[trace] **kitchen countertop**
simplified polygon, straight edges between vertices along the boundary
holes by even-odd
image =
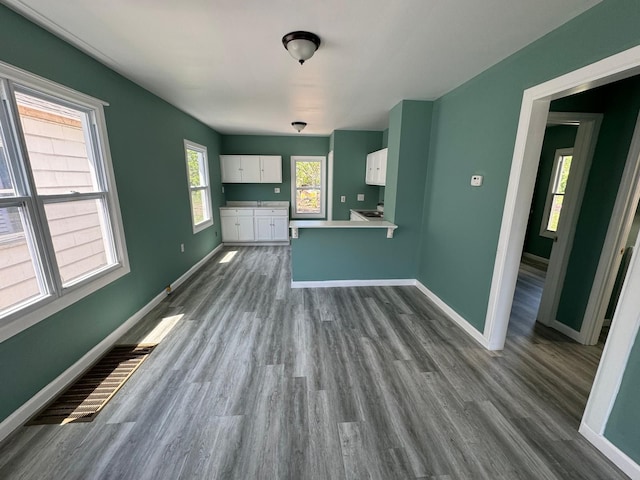
[[[351,229],[370,229],[383,228],[387,230],[387,238],[393,238],[393,231],[398,228],[396,224],[383,220],[379,220],[371,222],[367,221],[360,222],[358,221],[339,221],[305,220],[295,220],[290,222],[290,227],[292,231],[292,238],[298,238],[298,229],[344,229],[342,228]]]
[[[227,201],[225,206],[219,207],[223,209],[227,208],[232,209],[245,209],[268,208],[289,208],[289,201]]]

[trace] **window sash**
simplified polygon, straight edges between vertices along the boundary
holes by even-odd
[[[566,157],[573,157],[573,148],[557,149],[554,158],[554,163],[552,169],[552,173],[547,192],[543,216],[540,228],[540,236],[553,239],[557,238],[557,230],[550,230],[551,223],[553,219],[552,214],[552,209],[556,198],[565,196],[568,185],[568,180],[564,192],[559,193],[562,173],[562,170]],[[568,175],[569,179],[571,172],[574,166],[572,161]],[[561,205],[558,221],[558,226],[561,217],[562,207]]]
[[[213,225],[213,215],[211,201],[210,181],[208,165],[208,152],[207,147],[184,139],[185,160],[189,198],[190,211],[193,233],[197,233]],[[193,185],[191,180],[190,156],[189,151],[198,153],[198,169],[199,185]],[[197,218],[196,206],[194,203],[194,192],[202,192],[202,209],[203,219],[199,222]]]
[[[326,191],[327,187],[326,182],[326,157],[320,156],[291,156],[291,185],[292,207],[292,218],[324,218],[326,214]],[[297,175],[298,171],[297,166],[298,163],[320,163],[320,184],[297,186]],[[305,191],[320,191],[319,208],[317,212],[308,212],[302,211],[297,201],[299,192]]]
[[[20,207],[28,224],[24,227],[26,239],[34,245],[30,250],[31,261],[37,274],[42,294],[36,299],[13,307],[0,315],[0,341],[12,336],[129,272],[129,267],[117,196],[108,146],[103,108],[104,103],[90,97],[0,62],[0,124],[3,132],[2,141],[15,195],[0,197],[0,207]],[[87,158],[92,168],[93,191],[84,193],[38,194],[17,106],[15,92],[20,92],[79,111],[84,118],[83,129]],[[101,221],[100,238],[105,245],[106,265],[74,279],[63,286],[45,214],[45,205],[96,199],[101,207],[98,211]]]

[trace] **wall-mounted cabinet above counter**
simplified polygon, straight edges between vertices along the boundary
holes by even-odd
[[[386,180],[387,158],[388,149],[386,148],[368,154],[366,158],[366,168],[365,183],[369,185],[385,186]]]
[[[222,183],[282,183],[282,156],[244,155],[220,155],[221,175]]]

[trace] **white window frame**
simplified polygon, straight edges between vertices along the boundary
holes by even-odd
[[[2,95],[0,113],[4,128],[11,128],[4,133],[10,144],[4,146],[10,154],[8,160],[14,169],[21,169],[25,172],[21,179],[17,179],[19,190],[14,197],[0,197],[0,207],[18,206],[28,211],[31,222],[25,226],[33,232],[32,239],[38,250],[37,260],[40,264],[41,273],[36,272],[40,280],[43,293],[39,298],[16,307],[0,318],[0,343],[34,325],[120,278],[130,272],[129,261],[109,145],[103,107],[109,104],[0,61],[0,80]],[[49,96],[83,110],[88,114],[93,140],[87,147],[92,147],[101,176],[100,181],[101,193],[78,194],[77,198],[102,198],[107,209],[108,225],[112,235],[111,255],[113,263],[73,282],[66,286],[62,286],[59,273],[55,271],[55,253],[49,236],[44,213],[44,204],[52,200],[53,196],[46,197],[37,194],[29,166],[28,154],[24,144],[24,139],[17,114],[14,92],[16,86],[31,90],[43,96]]]
[[[213,218],[208,161],[207,147],[185,139],[184,141],[185,161],[187,176],[187,182],[190,206],[190,212],[192,220],[193,233],[195,234],[213,225]],[[203,161],[200,172],[205,181],[205,185],[193,187],[190,183],[189,176],[189,160],[187,152],[189,150],[197,151],[202,154]],[[199,223],[196,223],[194,215],[192,195],[193,191],[202,191],[205,193],[204,206],[206,206],[208,218]]]
[[[325,156],[291,156],[291,218],[303,218],[307,219],[316,218],[325,218],[326,214],[326,199],[327,183],[326,176],[327,162]],[[297,208],[296,195],[297,191],[296,184],[296,162],[315,161],[321,163],[321,186],[320,184],[321,196],[320,200],[321,206],[321,212],[316,214],[311,214],[303,212],[301,213],[297,212]]]
[[[557,181],[558,176],[560,173],[559,169],[561,158],[568,156],[573,156],[574,148],[562,148],[555,151],[554,163],[552,170],[552,175],[548,186],[543,216],[540,228],[540,235],[547,238],[554,239],[557,237],[557,231],[551,231],[547,229],[554,197],[554,187]],[[576,165],[572,162],[572,171],[570,171],[569,176],[575,172]],[[563,208],[566,207],[563,203]]]

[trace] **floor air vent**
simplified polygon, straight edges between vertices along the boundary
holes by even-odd
[[[74,422],[91,422],[99,412],[129,378],[148,356],[156,345],[117,345],[54,401],[26,425],[59,424],[66,424]]]

